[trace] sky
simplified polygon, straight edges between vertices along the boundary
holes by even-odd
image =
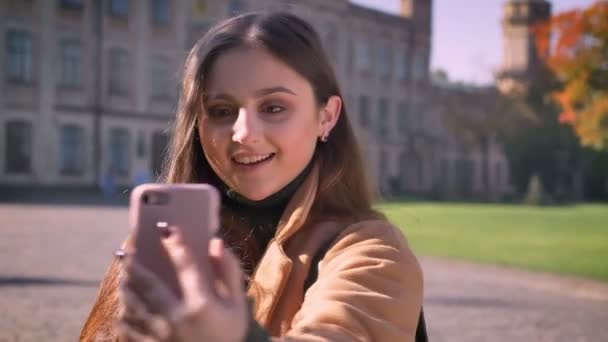
[[[502,7],[506,0],[433,0],[433,28],[431,70],[442,69],[446,70],[451,80],[479,84],[485,84],[492,83],[494,71],[498,69],[502,61],[502,29],[500,24]],[[350,0],[354,3],[393,13],[398,13],[400,0]],[[574,8],[589,6],[594,0],[552,0],[554,14]]]

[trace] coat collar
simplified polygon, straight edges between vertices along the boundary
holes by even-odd
[[[288,203],[286,208],[280,219],[275,236],[275,240],[281,245],[282,245],[303,226],[308,216],[316,195],[318,186],[318,172],[319,167],[317,162],[315,164],[307,177]]]
[[[267,327],[270,321],[278,300],[282,295],[292,269],[292,262],[285,253],[283,246],[287,240],[302,228],[309,214],[317,192],[318,184],[318,165],[316,163],[308,176],[289,202],[279,222],[274,239],[270,242],[252,277],[253,284],[248,291],[248,296],[256,301],[254,317],[260,324]]]

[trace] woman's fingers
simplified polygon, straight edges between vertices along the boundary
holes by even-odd
[[[243,292],[243,276],[239,261],[228,249],[224,249],[223,258],[225,267],[222,268],[226,271],[226,281],[230,290],[232,298],[231,302],[239,305],[240,306],[245,306],[245,296]]]
[[[119,337],[119,341],[124,342],[157,342],[160,341],[139,331],[128,323],[123,321],[119,321],[117,325],[117,333]]]
[[[196,260],[193,254],[183,240],[183,236],[178,227],[170,227],[171,235],[161,240],[176,270],[178,279],[183,293],[184,303],[191,307],[201,307],[209,298],[209,292],[211,279],[210,264],[207,256],[207,252],[203,253],[206,256],[199,258],[203,260]]]
[[[211,262],[214,277],[213,282],[213,287],[217,296],[223,299],[230,297],[230,290],[227,283],[226,277],[227,271],[224,264],[223,258],[223,254],[225,253],[223,240],[218,238],[213,238],[209,244],[209,248],[210,264]]]
[[[218,279],[220,294],[224,300],[233,301],[242,298],[243,286],[242,271],[240,267],[240,264],[236,257],[227,249],[224,246],[223,240],[219,239],[214,239],[210,242],[209,253],[218,275]]]
[[[127,330],[129,334],[139,338],[145,337],[151,340],[160,341],[168,339],[171,334],[171,329],[167,320],[161,316],[151,313],[141,298],[126,285],[120,288],[121,304],[121,309],[118,316],[120,324]]]
[[[126,288],[137,294],[139,298],[143,301],[145,306],[153,313],[157,313],[168,317],[171,308],[180,304],[178,299],[164,283],[153,273],[134,259],[129,259],[126,265],[126,277],[125,284]]]

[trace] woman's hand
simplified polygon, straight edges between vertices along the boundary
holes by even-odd
[[[173,341],[178,342],[202,341],[233,342],[245,340],[249,321],[246,298],[243,288],[241,268],[235,256],[224,247],[222,239],[212,239],[209,245],[209,259],[207,265],[198,265],[187,245],[183,243],[179,229],[172,229],[172,233],[163,243],[177,271],[177,275],[183,294],[183,300],[176,297],[162,281],[151,272],[132,258],[127,258],[125,267],[126,273],[121,283],[119,320],[118,329],[121,341]]]

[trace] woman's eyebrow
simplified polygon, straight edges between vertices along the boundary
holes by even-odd
[[[268,95],[279,92],[290,94],[295,96],[297,94],[291,90],[285,87],[281,86],[275,86],[277,87],[264,88],[256,91],[255,94],[256,97],[260,97]]]
[[[217,93],[215,94],[211,93],[213,94],[205,94],[204,97],[204,101],[214,100],[218,100],[233,101],[234,99],[235,98],[230,95],[225,93]]]
[[[289,89],[285,87],[281,86],[277,86],[275,87],[263,88],[255,91],[254,96],[257,97],[261,97],[280,92],[285,93],[296,96],[296,93]],[[225,93],[212,93],[210,94],[206,94],[204,97],[205,100],[220,100],[233,101],[235,98],[229,94]]]

